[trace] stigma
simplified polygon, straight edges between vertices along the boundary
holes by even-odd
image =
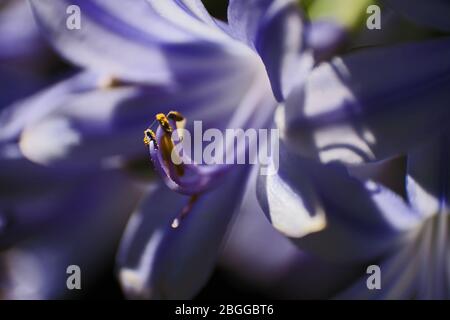
[[[155,121],[144,131],[144,144],[149,146],[151,158],[156,168],[162,175],[169,187],[173,186],[173,182],[179,183],[183,182],[180,179],[185,175],[185,169],[183,164],[174,164],[171,159],[172,152],[175,147],[175,143],[172,137],[172,135],[176,129],[183,127],[185,118],[178,111],[171,111],[166,115],[162,113],[158,113],[155,117]],[[194,205],[197,202],[199,195],[198,193],[191,193],[188,201],[178,214],[178,216],[172,221],[171,226],[173,229],[177,229],[180,225],[185,217],[191,212]],[[153,126],[153,123],[157,123],[158,125],[156,132],[149,128]]]
[[[171,176],[175,174],[179,177],[184,175],[184,169],[182,164],[176,164],[172,161],[173,151],[175,147],[175,143],[172,136],[175,130],[184,126],[184,117],[178,111],[171,111],[166,115],[162,113],[158,113],[155,117],[155,121],[153,123],[158,123],[160,130],[153,131],[150,128],[153,124],[149,128],[144,131],[144,144],[150,147],[151,155],[153,153],[152,160],[155,163],[160,156],[163,166],[167,169],[167,173]],[[151,151],[152,149],[159,151],[156,153]]]

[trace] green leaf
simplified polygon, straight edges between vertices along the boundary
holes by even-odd
[[[301,4],[306,11],[311,20],[327,19],[331,19],[337,22],[352,31],[355,31],[362,26],[368,17],[367,8],[371,5],[377,2],[374,0],[299,0]]]

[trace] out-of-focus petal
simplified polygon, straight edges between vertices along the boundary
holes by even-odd
[[[367,286],[367,280],[370,275],[363,272],[361,278],[335,297],[337,299],[377,299],[381,300],[388,299],[411,299],[415,298],[415,291],[418,280],[418,271],[420,267],[420,259],[421,251],[420,244],[412,242],[412,244],[409,244],[402,248],[395,249],[393,254],[389,255],[383,260],[377,264],[380,268],[381,276],[381,290],[369,290]]]
[[[390,251],[376,263],[380,267],[381,275],[381,290],[368,290],[367,285],[368,274],[364,272],[360,279],[337,296],[338,299],[414,299],[422,300],[437,299],[449,299],[449,292],[448,288],[449,280],[448,268],[450,252],[448,243],[449,225],[449,214],[442,214],[429,217],[412,235],[409,241],[399,248]]]
[[[122,286],[129,297],[133,297],[157,299],[181,299],[192,298],[205,284],[215,264],[226,231],[236,209],[239,205],[243,190],[242,181],[245,177],[248,168],[244,165],[228,176],[221,188],[201,195],[192,205],[189,212],[176,229],[170,227],[173,221],[188,204],[189,198],[175,193],[165,188],[159,188],[147,197],[130,221],[124,236],[118,258],[119,276]]]
[[[2,226],[0,230],[0,247],[4,248],[24,238],[28,238],[61,221],[78,218],[74,216],[70,217],[64,214],[72,208],[76,208],[80,201],[80,190],[86,190],[82,185],[88,183],[88,177],[76,175],[76,173],[52,170],[38,166],[25,159],[0,159],[0,178],[2,182],[0,188],[0,218]]]
[[[108,201],[108,188],[96,180],[111,175],[111,181],[122,180],[127,183],[126,179],[113,171],[105,171],[103,176],[93,168],[84,175],[77,171],[43,167],[35,164],[26,159],[18,157],[14,158],[7,158],[1,157],[0,162],[0,211],[0,245],[2,249],[23,240],[28,239],[62,225],[73,223],[78,219],[84,219],[83,205],[97,202],[96,198]],[[72,213],[77,210],[81,211]]]
[[[62,103],[70,99],[75,95],[93,90],[100,85],[101,75],[90,72],[82,72],[47,89],[21,101],[19,101],[0,111],[0,141],[17,140],[22,130],[28,125],[34,122],[38,122],[43,117],[61,107]]]
[[[421,217],[409,209],[401,198],[381,185],[373,181],[363,182],[350,176],[343,166],[337,165],[322,165],[314,161],[301,158],[289,152],[282,146],[280,153],[279,170],[276,175],[259,178],[258,196],[264,211],[275,228],[293,240],[301,248],[328,259],[337,259],[342,262],[372,259],[401,242],[405,235],[421,221]]]
[[[160,86],[140,86],[124,84],[110,88],[100,88],[100,77],[94,85],[86,90],[75,90],[62,93],[56,88],[37,96],[38,101],[29,100],[25,106],[20,105],[11,109],[11,113],[18,114],[19,110],[26,112],[34,111],[26,106],[30,105],[34,108],[41,103],[46,103],[45,108],[35,109],[39,112],[50,108],[54,109],[38,121],[32,121],[21,128],[23,131],[20,138],[21,149],[25,156],[39,164],[84,167],[120,163],[125,157],[147,157],[147,153],[142,142],[143,132],[153,121],[156,114],[177,110],[189,119],[191,126],[194,120],[202,120],[204,128],[215,127],[221,128],[233,114],[234,110],[239,107],[240,100],[246,92],[256,76],[248,64],[247,68],[236,74],[225,74],[218,79],[202,78],[191,81],[188,85]],[[23,120],[11,121],[17,127]]]
[[[43,88],[46,83],[43,76],[34,73],[29,71],[14,67],[10,68],[6,65],[0,65],[0,82],[2,85],[2,91],[0,95],[0,115],[3,108],[7,107],[18,99],[22,99],[34,93]]]
[[[46,48],[44,40],[39,33],[39,31],[33,19],[32,13],[26,0],[9,0],[7,1],[2,1],[2,6],[0,9],[0,33],[2,36],[0,40],[0,62],[11,61],[23,62],[26,61],[36,60],[45,52]]]
[[[305,46],[305,39],[304,24],[301,12],[295,0],[253,0],[247,1],[231,0],[228,9],[228,19],[231,30],[235,37],[244,41],[260,55],[265,65],[276,99],[281,100],[285,97],[299,77],[304,77],[312,66],[313,60],[308,54],[302,60],[301,53]]]
[[[307,156],[319,159],[323,162],[338,161],[355,164],[386,159],[401,154],[422,140],[435,137],[446,128],[441,124],[450,121],[450,109],[448,103],[450,96],[450,38],[447,38],[383,48],[368,49],[335,59],[331,62],[319,65],[309,77],[305,87],[297,87],[277,114],[277,122],[285,139],[293,150]]]
[[[386,4],[404,15],[409,19],[418,24],[444,31],[450,31],[450,2],[446,0],[430,0],[426,1],[416,0],[381,0],[381,3]]]
[[[113,254],[129,212],[136,202],[140,192],[128,179],[118,172],[105,172],[101,174],[95,174],[76,190],[73,194],[78,197],[78,201],[69,206],[63,206],[57,210],[56,218],[41,227],[40,233],[34,233],[32,237],[23,239],[13,247],[3,251],[0,255],[0,294],[6,299],[61,299],[75,293],[67,290],[66,281],[69,276],[66,272],[68,265],[78,265],[81,269],[82,289],[81,294],[94,288],[101,272],[104,272],[105,262]]]
[[[348,36],[345,30],[340,26],[331,21],[321,20],[323,21],[319,21],[313,22],[307,26],[307,30],[306,41],[308,47],[313,51],[314,55],[315,61],[318,62],[331,58],[340,47],[344,43],[346,42]]]
[[[13,147],[9,145],[0,145],[0,181],[6,182],[1,185],[0,202],[5,203],[9,200],[21,199],[22,202],[26,197],[44,193],[47,189],[55,191],[67,182],[67,185],[81,179],[86,178],[73,171],[67,171],[52,169],[37,165],[24,158],[20,153],[15,154],[14,150],[7,150]],[[42,181],[46,181],[45,185]]]
[[[245,66],[245,60],[238,59],[248,54],[245,46],[232,39],[222,32],[211,28],[183,12],[185,19],[191,18],[197,22],[195,30],[181,27],[171,23],[157,13],[149,2],[142,0],[83,1],[79,0],[31,0],[35,15],[44,35],[48,37],[53,45],[64,57],[81,66],[101,71],[125,80],[166,83],[189,76],[189,81],[194,75],[210,74],[212,69],[218,72],[232,69],[237,70]],[[81,28],[73,30],[66,27],[66,20],[69,16],[65,10],[72,5],[79,5],[81,17]]]
[[[96,167],[109,158],[124,155],[134,156],[139,155],[139,151],[143,151],[141,138],[145,125],[145,114],[141,111],[149,107],[148,102],[151,95],[144,97],[138,95],[136,89],[130,88],[107,90],[94,90],[81,93],[75,96],[65,96],[58,106],[58,110],[49,114],[44,118],[25,127],[21,135],[19,144],[22,152],[29,159],[37,163],[48,165],[62,165],[80,167]],[[130,110],[127,118],[127,106]]]

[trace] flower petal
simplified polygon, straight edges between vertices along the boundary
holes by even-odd
[[[253,288],[258,294],[277,299],[311,299],[330,298],[345,287],[349,280],[353,280],[360,270],[357,266],[346,264],[336,264],[325,261],[300,249],[291,241],[275,230],[266,219],[257,199],[256,184],[259,173],[259,168],[255,166],[252,171],[244,197],[243,203],[229,233],[221,258],[220,265],[232,278],[238,286],[243,288],[247,291]]]
[[[73,95],[92,90],[99,86],[102,77],[98,74],[91,72],[82,72],[36,94],[22,101],[19,101],[0,111],[0,141],[17,140],[17,139],[24,127],[34,122],[40,121],[43,117],[59,108],[64,101],[73,97]]]
[[[420,245],[413,243],[396,250],[378,263],[381,273],[381,290],[369,290],[367,286],[367,280],[370,275],[365,272],[354,284],[336,296],[336,299],[376,299],[380,300],[405,299],[414,299],[418,276],[418,271],[420,264],[419,254],[415,253],[420,250]]]
[[[83,219],[84,212],[72,212],[77,210],[82,211],[80,207],[107,197],[106,187],[95,189],[97,181],[106,176],[111,176],[111,181],[119,179],[127,180],[112,171],[105,171],[103,176],[93,169],[83,174],[78,171],[60,170],[56,168],[48,168],[37,165],[23,158],[0,158],[0,179],[3,183],[0,187],[0,248],[8,247],[20,240],[27,239],[46,230],[56,227],[60,224],[71,223],[73,219]],[[80,204],[80,198],[84,199]]]
[[[450,120],[450,110],[447,105],[450,95],[450,59],[450,37],[440,39],[390,47],[362,50],[356,53],[320,65],[313,71],[304,87],[298,87],[287,100],[285,107],[280,108],[277,117],[278,125],[290,147],[304,155],[319,159],[323,162],[338,161],[355,164],[381,160],[403,153],[420,141],[440,134],[446,128],[440,124]]]
[[[0,83],[2,83],[2,92],[0,96],[0,114],[4,108],[8,106],[17,100],[33,94],[44,86],[46,82],[43,77],[27,70],[22,70],[19,68],[10,68],[6,65],[0,64]]]
[[[312,49],[314,53],[314,57],[316,62],[320,62],[332,58],[335,53],[340,47],[344,43],[346,42],[348,35],[344,28],[337,24],[331,21],[323,20],[319,20],[308,25],[306,37],[306,41],[308,48]]]
[[[195,33],[168,22],[156,12],[152,6],[145,0],[124,1],[120,0],[103,1],[97,0],[89,1],[73,0],[31,0],[35,15],[43,33],[63,56],[80,66],[97,70],[112,75],[117,78],[133,81],[168,83],[187,76],[191,79],[193,74],[210,74],[213,67],[217,72],[231,69],[237,70],[245,66],[245,62],[238,58],[247,55],[243,50],[244,46],[218,31],[211,33],[206,25],[199,22],[200,26]],[[65,25],[70,15],[66,14],[66,9],[72,5],[77,5],[81,11],[81,28],[72,30]],[[125,5],[128,10],[123,10]]]
[[[338,299],[397,299],[440,300],[449,298],[448,283],[448,267],[449,255],[448,236],[449,232],[448,215],[435,215],[424,221],[405,245],[391,252],[377,263],[381,272],[381,290],[367,290],[368,275],[364,270],[364,275],[354,284],[337,296]]]
[[[192,298],[202,287],[206,282],[213,268],[226,231],[235,210],[238,206],[243,192],[242,182],[248,169],[245,165],[233,172],[219,189],[200,195],[187,215],[175,230],[170,225],[188,203],[189,198],[160,187],[146,199],[130,221],[124,236],[118,258],[119,272],[119,278],[124,289],[129,297],[135,297],[157,299],[181,299]]]
[[[448,137],[444,137],[433,142],[430,142],[410,152],[408,156],[408,165],[407,188],[409,201],[414,208],[426,217],[438,214],[450,214],[450,166],[449,141]]]
[[[277,175],[260,177],[258,191],[260,203],[273,226],[294,241],[301,248],[329,259],[344,261],[356,261],[374,258],[398,242],[421,221],[421,218],[408,208],[402,199],[389,190],[373,181],[364,182],[350,176],[345,169],[339,165],[322,165],[314,161],[304,159],[286,151],[286,147],[281,147],[279,169]]]
[[[37,27],[33,19],[31,11],[26,0],[16,0],[14,1],[2,1],[2,6],[0,9],[0,34],[2,34],[0,42],[0,62],[11,61],[23,61],[37,60],[45,52],[46,48],[42,40]]]
[[[54,208],[57,212],[52,220],[48,221],[42,225],[39,232],[35,232],[6,250],[2,251],[0,255],[0,294],[8,299],[58,299],[67,298],[71,295],[77,296],[77,292],[67,290],[67,268],[71,265],[77,265],[81,268],[82,284],[83,291],[89,291],[93,289],[105,267],[105,262],[109,260],[114,253],[115,247],[129,212],[136,202],[140,192],[128,179],[118,172],[105,172],[92,175],[72,193],[78,201]],[[28,208],[38,215],[40,208]],[[41,182],[41,188],[46,186]],[[33,218],[30,212],[29,218]]]
[[[231,0],[228,9],[228,19],[231,30],[235,37],[244,41],[260,55],[264,63],[271,82],[274,94],[278,100],[282,100],[289,91],[298,77],[312,66],[312,59],[301,59],[300,55],[305,46],[303,18],[298,5],[295,0],[253,0],[249,1]]]
[[[142,142],[143,131],[153,122],[155,114],[177,110],[192,120],[202,120],[204,127],[222,127],[231,116],[256,76],[251,68],[247,68],[236,74],[224,74],[213,81],[209,78],[202,78],[192,81],[186,85],[162,86],[131,86],[126,83],[112,88],[100,88],[101,78],[91,87],[80,89],[69,82],[69,88],[62,84],[29,100],[26,104],[13,107],[5,120],[12,128],[5,127],[6,134],[15,133],[21,129],[20,146],[26,157],[39,164],[84,167],[119,164],[130,157],[148,157]],[[23,125],[25,118],[21,119],[20,115],[26,112],[33,114],[34,110],[39,113],[48,110],[44,117],[37,117]],[[44,108],[36,108],[45,103]]]

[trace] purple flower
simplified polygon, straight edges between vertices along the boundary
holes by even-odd
[[[374,168],[383,168],[393,158],[407,153],[414,163],[413,151],[421,143],[433,142],[449,132],[439,123],[449,120],[449,38],[444,34],[435,39],[377,48],[367,48],[333,57],[348,36],[342,28],[330,22],[310,23],[295,0],[231,0],[228,9],[228,24],[211,17],[199,0],[161,1],[31,0],[33,11],[42,32],[61,55],[84,71],[26,100],[8,107],[0,116],[0,140],[15,143],[21,155],[52,170],[66,170],[84,175],[120,171],[148,154],[138,138],[151,122],[153,114],[161,114],[157,132],[147,135],[151,161],[163,180],[154,180],[145,187],[145,196],[128,223],[117,258],[118,276],[128,298],[190,298],[200,291],[211,273],[244,193],[257,193],[259,204],[274,227],[299,247],[299,251],[279,237],[271,253],[282,247],[296,256],[291,266],[308,271],[306,260],[319,264],[326,270],[338,263],[354,266],[383,258],[409,247],[415,231],[424,225],[423,200],[409,188],[406,201],[390,188],[368,174]],[[175,144],[169,135],[181,120],[180,113],[191,130],[193,120],[202,120],[205,128],[229,129],[270,128],[274,117],[282,135],[281,166],[277,175],[249,179],[251,168],[245,165],[211,166],[196,164],[178,167],[166,159]],[[410,11],[399,2],[392,7],[415,22],[448,32],[444,20],[434,24],[429,15]],[[81,30],[66,29],[66,7],[77,4],[82,11]],[[395,265],[386,267],[401,285],[380,294],[390,298],[407,294]],[[416,191],[435,202],[442,197],[432,189],[430,199],[421,191],[428,182],[420,180]],[[331,291],[343,290],[342,277],[351,278],[346,272],[336,272],[337,281]],[[357,284],[348,295],[363,296]],[[434,0],[432,7],[437,13],[442,3]],[[446,200],[438,205],[440,211],[447,211]]]
[[[32,160],[42,164],[75,167],[96,165],[102,167],[114,160],[119,166],[133,158],[142,155],[142,146],[138,146],[136,136],[148,126],[152,114],[177,110],[189,120],[202,120],[205,127],[226,128],[258,128],[267,126],[277,103],[271,88],[279,100],[298,80],[296,75],[305,76],[313,63],[312,55],[308,52],[304,37],[305,23],[294,1],[256,1],[247,3],[236,1],[230,2],[228,26],[209,15],[199,1],[168,2],[152,1],[136,1],[124,11],[122,2],[75,1],[70,3],[80,6],[83,14],[81,30],[67,30],[62,14],[69,3],[64,1],[32,1],[34,12],[44,33],[62,55],[79,65],[103,74],[113,80],[114,85],[102,90],[82,91],[57,100],[40,121],[32,121],[22,132],[21,150]],[[210,273],[223,238],[243,191],[248,167],[227,168],[228,174],[213,184],[217,187],[205,194],[211,187],[207,185],[201,188],[202,194],[195,199],[175,194],[161,187],[151,192],[129,224],[119,256],[120,278],[128,294],[150,297],[188,297],[198,292]],[[172,221],[185,210],[191,211],[176,231],[171,227]],[[195,184],[176,181],[178,188],[195,194]],[[215,170],[207,169],[201,181]],[[302,69],[294,75],[288,73],[298,67]],[[222,198],[228,192],[230,199]],[[159,140],[163,133],[157,133]]]

